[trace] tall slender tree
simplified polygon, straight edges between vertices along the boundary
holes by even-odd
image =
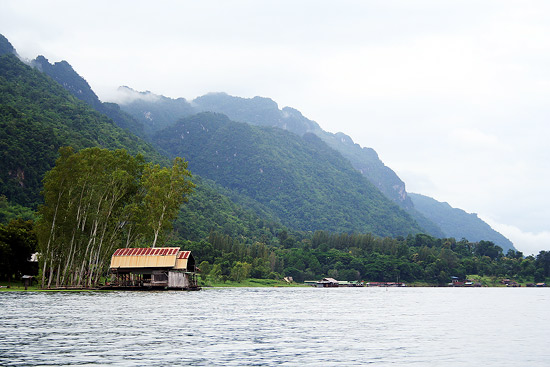
[[[142,179],[142,184],[146,192],[144,202],[146,226],[152,242],[151,247],[155,247],[160,240],[161,243],[167,231],[171,229],[172,221],[176,218],[179,208],[183,202],[187,201],[185,194],[190,192],[195,185],[188,179],[192,176],[187,169],[187,162],[178,157],[174,159],[172,168],[162,168],[158,165],[149,165],[145,168]]]

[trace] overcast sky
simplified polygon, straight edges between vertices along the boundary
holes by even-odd
[[[136,89],[190,100],[209,92],[223,92],[241,97],[268,96],[280,105],[295,108],[330,132],[344,131],[362,146],[375,148],[383,162],[405,181],[408,191],[424,194],[479,216],[514,242],[516,248],[528,254],[550,249],[550,122],[550,1],[407,1],[279,1],[49,1],[3,0],[0,4],[0,32],[9,39],[21,56],[32,59],[41,53],[52,62],[67,60],[105,102],[115,99],[117,86],[126,85]]]

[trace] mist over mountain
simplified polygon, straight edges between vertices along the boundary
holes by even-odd
[[[470,214],[461,209],[453,208],[447,203],[438,201],[432,198],[418,194],[410,193],[409,195],[418,211],[422,212],[425,216],[436,223],[444,232],[445,237],[453,237],[457,239],[465,238],[470,241],[479,241],[484,240],[491,241],[502,248],[505,254],[510,249],[515,250],[513,243],[501,234],[491,228],[488,224],[483,221],[475,214]]]
[[[158,131],[172,125],[180,118],[201,112],[201,110],[194,107],[184,98],[180,98],[174,99],[154,94],[150,92],[138,92],[128,87],[123,86],[118,88],[119,104],[123,110],[131,115],[142,124],[146,133],[149,137]]]
[[[39,56],[29,64],[52,78],[75,97],[84,102],[99,112],[106,115],[111,119],[120,127],[129,131],[138,136],[143,137],[145,134],[143,125],[135,119],[129,114],[121,110],[118,104],[112,103],[101,102],[86,80],[77,73],[68,62],[62,61],[52,64],[43,56]]]

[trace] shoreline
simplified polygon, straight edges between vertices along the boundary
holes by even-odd
[[[520,289],[524,288],[528,289],[535,288],[548,288],[548,286],[530,286],[512,287],[504,285],[487,285],[475,287],[453,286],[425,285],[427,284],[417,285],[413,284],[402,287],[370,286],[348,287],[344,286],[340,287],[316,287],[302,283],[273,285],[248,284],[224,284],[200,285],[201,290],[230,288],[309,288],[330,289],[337,288],[341,289],[354,288],[368,288],[372,289],[381,288],[438,288],[461,289],[478,288],[509,288]],[[5,292],[94,292],[115,292],[119,291],[150,292],[163,292],[168,291],[187,292],[196,291],[198,290],[180,289],[119,289],[91,288],[56,288],[44,289],[34,286],[27,289],[19,285],[13,285],[9,287],[5,286],[0,286],[0,293]]]

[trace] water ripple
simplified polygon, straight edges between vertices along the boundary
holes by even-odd
[[[504,366],[527,365],[547,365],[550,355],[546,346],[550,328],[550,291],[546,289],[470,289],[466,290],[425,288],[389,289],[236,288],[232,289],[211,289],[199,292],[164,292],[0,293],[0,365],[13,366],[170,366],[359,366],[368,365],[469,366],[482,364]],[[512,347],[498,348],[509,343]]]

